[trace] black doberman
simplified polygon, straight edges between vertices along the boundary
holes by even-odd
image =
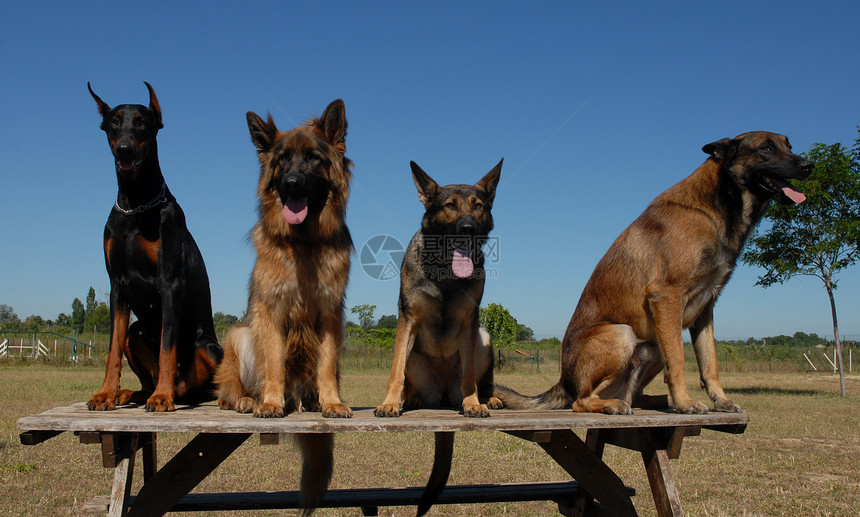
[[[110,284],[111,339],[104,382],[100,390],[87,402],[89,410],[108,410],[127,403],[145,404],[146,411],[173,411],[175,402],[196,403],[212,399],[214,370],[223,357],[223,349],[217,342],[212,317],[209,281],[201,253],[186,226],[184,213],[166,185],[159,164],[156,141],[157,131],[163,127],[160,107],[152,86],[144,82],[150,93],[150,106],[125,104],[110,108],[88,87],[102,117],[101,129],[105,131],[114,159],[119,193],[104,229],[104,256]],[[119,390],[123,353],[141,384],[141,391]],[[129,326],[132,312],[137,320]]]

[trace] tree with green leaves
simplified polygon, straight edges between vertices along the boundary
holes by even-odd
[[[479,310],[479,321],[480,325],[486,328],[495,347],[501,349],[510,347],[514,343],[517,333],[517,322],[507,309],[500,304],[493,303]]]
[[[79,298],[75,298],[71,304],[72,308],[71,323],[72,328],[79,333],[83,332],[85,320],[85,309],[83,304]]]
[[[20,324],[20,320],[13,307],[6,304],[0,304],[0,324],[4,329],[11,330],[17,329]]]
[[[393,315],[384,315],[380,317],[375,326],[375,328],[380,329],[397,329],[398,318],[397,316],[392,314]]]
[[[375,322],[374,317],[375,305],[364,304],[351,307],[351,313],[358,315],[359,322],[358,322],[362,329],[366,331],[372,327]]]
[[[93,325],[92,319],[95,311],[98,305],[96,298],[96,294],[94,288],[90,286],[86,297],[84,319],[84,327],[88,329],[92,329]]]
[[[829,298],[842,396],[847,396],[834,292],[837,288],[837,273],[855,263],[860,253],[860,153],[860,126],[853,154],[839,143],[831,145],[816,143],[804,156],[815,164],[812,174],[805,180],[795,182],[795,186],[807,194],[806,202],[797,206],[771,205],[765,217],[772,223],[767,231],[758,233],[750,242],[742,257],[744,263],[765,268],[765,273],[755,284],[767,287],[777,283],[781,284],[796,276],[811,276],[821,280]]]
[[[240,318],[234,315],[224,313],[220,311],[218,311],[213,314],[213,324],[217,335],[223,338],[230,327],[236,324],[240,321]]]
[[[521,323],[517,323],[517,327],[516,338],[517,341],[534,341],[534,331],[529,327]]]

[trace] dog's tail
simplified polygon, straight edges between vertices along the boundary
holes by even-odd
[[[420,517],[427,513],[446,485],[450,472],[452,463],[454,439],[454,432],[435,432],[434,462],[428,482],[421,496],[417,511],[417,517]]]
[[[493,395],[500,399],[504,404],[506,408],[513,409],[562,409],[571,407],[573,400],[566,392],[560,380],[559,382],[544,393],[531,397],[523,395],[503,385],[495,384],[493,388]]]
[[[322,500],[328,488],[333,472],[333,434],[328,433],[312,434],[301,433],[293,435],[296,442],[301,452],[303,465],[300,486],[300,501],[303,508],[303,515],[308,516],[315,510]]]

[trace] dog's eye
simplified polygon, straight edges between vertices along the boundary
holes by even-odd
[[[767,143],[766,143],[761,146],[760,147],[759,149],[764,152],[769,152],[773,149],[772,148],[771,144]]]
[[[445,208],[450,209],[452,210],[456,208],[454,203],[449,201],[450,202],[445,203]]]
[[[483,208],[483,204],[480,202],[476,202],[475,205],[475,209],[478,210],[482,210]]]
[[[120,126],[120,122],[119,119],[115,118],[111,120],[111,125],[113,128],[117,128]]]

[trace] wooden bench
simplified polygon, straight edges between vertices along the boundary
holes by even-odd
[[[562,411],[532,411],[494,410],[490,418],[466,418],[452,410],[410,410],[398,418],[376,418],[370,408],[355,408],[351,419],[323,419],[319,413],[295,413],[281,419],[259,419],[219,409],[215,404],[193,407],[178,406],[173,413],[146,414],[141,407],[125,407],[109,412],[90,412],[82,402],[18,420],[22,444],[35,445],[68,430],[76,433],[82,443],[101,443],[103,465],[116,469],[111,496],[96,498],[89,507],[113,515],[162,515],[168,511],[278,509],[299,508],[298,492],[247,492],[218,494],[188,493],[253,434],[260,433],[261,443],[277,443],[280,433],[420,432],[499,431],[539,444],[575,481],[447,486],[435,504],[553,500],[563,515],[637,515],[631,500],[633,491],[601,460],[606,443],[641,452],[659,516],[684,515],[668,459],[679,457],[683,437],[699,435],[702,429],[738,434],[743,433],[749,420],[745,413],[715,413],[688,415],[638,409],[634,416],[585,414]],[[329,490],[320,507],[359,507],[367,515],[375,515],[379,506],[416,505],[423,487]],[[156,433],[188,432],[199,433],[159,470],[156,461]],[[137,450],[142,450],[144,484],[136,496],[129,494]],[[580,439],[572,430],[585,429],[585,440]]]

